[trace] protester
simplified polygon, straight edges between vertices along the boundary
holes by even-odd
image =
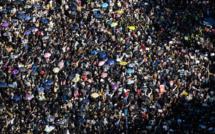
[[[145,1],[129,0],[101,0],[95,1],[91,0],[85,1],[63,0],[59,1],[55,0],[21,0],[13,1],[1,1],[0,13],[1,17],[0,68],[0,123],[1,133],[53,134],[98,133],[122,133],[126,134],[141,133],[215,133],[214,125],[215,121],[215,100],[214,87],[215,77],[214,73],[215,61],[214,49],[215,37],[215,17],[215,3],[211,1],[185,0],[181,1],[175,0],[149,0]]]

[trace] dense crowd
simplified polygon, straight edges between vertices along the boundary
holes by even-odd
[[[0,134],[77,134],[93,133],[136,134],[151,133],[155,134],[172,133],[192,134],[197,133],[215,133],[215,96],[214,92],[215,86],[215,50],[214,46],[215,32],[214,28],[215,4],[212,0],[207,1],[197,0],[92,0],[85,1],[65,0],[6,0],[2,0],[0,6],[0,84]]]

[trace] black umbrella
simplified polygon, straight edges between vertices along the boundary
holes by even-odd
[[[18,69],[20,70],[18,71],[22,72],[26,72],[28,70],[24,67],[22,67]]]
[[[140,99],[143,101],[147,101],[151,99],[147,96],[144,96]]]
[[[36,71],[32,71],[31,75],[36,76],[38,75],[38,72]]]
[[[71,5],[70,10],[75,11],[77,10],[77,7],[75,5]]]

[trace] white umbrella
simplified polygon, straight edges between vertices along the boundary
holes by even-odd
[[[11,36],[11,32],[8,32],[8,31],[4,33],[3,36]]]
[[[11,59],[15,59],[19,57],[16,55],[11,55],[10,57]]]
[[[132,68],[135,67],[135,63],[132,63],[128,64],[128,67]]]
[[[134,80],[130,80],[126,83],[129,85],[133,84],[134,82]]]
[[[53,70],[54,73],[57,73],[61,70],[57,67],[55,67]]]
[[[49,38],[49,36],[45,36],[41,39],[44,40],[50,39]]]
[[[44,130],[45,131],[48,133],[52,131],[55,127],[53,126],[49,126],[47,124]]]

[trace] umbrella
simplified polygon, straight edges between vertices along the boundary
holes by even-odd
[[[73,15],[77,15],[77,12],[76,11],[72,11],[71,14]]]
[[[34,7],[38,8],[42,8],[41,7],[39,4],[35,4]]]
[[[118,25],[118,23],[116,21],[115,23],[111,23],[111,27],[114,27]]]
[[[129,74],[134,73],[134,70],[133,69],[129,69],[125,72]]]
[[[61,70],[57,67],[55,67],[53,70],[54,73],[57,73]]]
[[[4,87],[3,88],[7,86],[7,83],[5,82],[0,82],[0,87]]]
[[[122,14],[123,12],[123,10],[118,10],[116,11],[115,12],[115,13],[119,13]]]
[[[89,103],[91,101],[89,99],[85,99],[80,102],[84,103]]]
[[[93,83],[93,81],[94,83],[93,78],[89,79],[88,80],[89,83]]]
[[[99,9],[94,9],[91,11],[95,12],[100,10]]]
[[[151,99],[149,97],[144,95],[141,99],[143,101],[147,101]]]
[[[157,55],[160,56],[163,54],[164,50],[160,50],[156,51]]]
[[[107,64],[111,65],[115,64],[115,63],[114,59],[109,59],[107,62]]]
[[[76,11],[77,10],[77,6],[73,5],[70,7],[71,10]]]
[[[103,8],[104,8],[108,7],[108,3],[104,3],[100,6]]]
[[[44,56],[46,58],[50,57],[51,55],[51,53],[45,53]]]
[[[9,23],[4,23],[3,22],[2,27],[6,27],[9,26]]]
[[[80,77],[75,78],[77,77],[73,78],[72,82],[78,82],[80,79]]]
[[[93,55],[97,54],[98,53],[100,52],[98,50],[94,50],[90,53]]]
[[[97,13],[96,15],[95,13],[95,18],[102,19],[103,16],[101,14]]]
[[[130,80],[126,83],[129,85],[133,84],[134,82],[134,80]]]
[[[78,26],[74,26],[73,25],[72,30],[76,30],[79,29]]]
[[[104,61],[100,61],[98,65],[98,66],[102,66],[106,63]]]
[[[21,97],[19,96],[15,96],[14,95],[13,100],[17,101],[21,100]]]
[[[20,70],[18,71],[22,72],[26,72],[28,70],[24,67],[22,67],[18,69]]]
[[[14,84],[8,84],[8,87],[13,88],[13,89],[17,87],[17,83],[15,82],[12,83]]]
[[[45,36],[41,39],[44,40],[50,39],[49,38],[49,36]]]
[[[135,27],[133,26],[129,26],[127,27],[131,30],[135,30]]]
[[[98,40],[101,42],[107,41],[106,40],[106,38],[104,37],[102,37]]]
[[[28,21],[32,18],[30,16],[26,16],[25,19],[25,21]]]
[[[104,78],[106,78],[108,74],[106,73],[102,73],[101,77]]]
[[[36,71],[32,71],[31,75],[36,76],[38,75],[38,72]]]
[[[25,17],[25,15],[24,14],[20,14],[16,17],[19,19],[24,19]]]
[[[12,19],[13,22],[17,22],[19,20],[15,19]]]
[[[8,10],[5,10],[1,11],[2,14],[4,14],[8,12]]]
[[[80,123],[84,123],[85,121],[85,119],[83,118],[79,118],[77,121]]]
[[[3,36],[10,36],[11,34],[11,32],[8,32],[8,31],[4,33]]]
[[[13,59],[19,58],[18,57],[18,55],[11,55],[10,58]]]
[[[112,89],[116,90],[119,86],[116,82],[113,86],[112,84]]]
[[[15,75],[19,73],[19,71],[17,70],[13,70],[12,73],[13,74]]]
[[[33,27],[32,32],[37,32],[38,30],[38,28],[34,28]]]
[[[48,23],[48,20],[46,19],[42,19],[41,22],[44,23]]]
[[[82,75],[86,75],[91,74],[89,71],[84,71]]]
[[[144,3],[138,3],[137,6],[139,7],[143,7],[144,5]]]
[[[50,85],[46,85],[45,84],[44,89],[50,89],[52,87]]]
[[[43,91],[44,91],[44,88],[42,87],[37,89],[38,92]]]
[[[104,52],[100,54],[99,57],[100,58],[102,59],[103,58],[106,56],[106,53]]]
[[[27,95],[25,98],[25,100],[30,100],[35,97],[31,95]]]
[[[55,119],[55,117],[49,117],[45,120],[47,120],[47,122],[53,122]]]
[[[56,127],[49,126],[47,124],[44,130],[45,132],[49,133]]]
[[[53,83],[53,81],[51,80],[49,80],[44,84],[48,85],[52,85]]]
[[[99,96],[99,94],[97,93],[92,93],[91,96],[93,98],[98,98]]]
[[[71,80],[75,77],[73,74],[72,74],[68,76],[68,79]]]
[[[135,63],[132,63],[128,64],[128,67],[133,68],[135,67]]]
[[[27,32],[26,30],[24,34],[27,35],[31,34],[31,31],[27,30]]]
[[[32,7],[33,6],[29,5],[27,5],[23,8],[28,9]]]
[[[121,65],[127,65],[127,62],[121,61],[123,62],[118,63]]]
[[[26,12],[24,11],[20,11],[19,14],[24,14]]]
[[[65,67],[64,66],[64,62],[62,61],[58,63],[58,67],[61,68]]]

